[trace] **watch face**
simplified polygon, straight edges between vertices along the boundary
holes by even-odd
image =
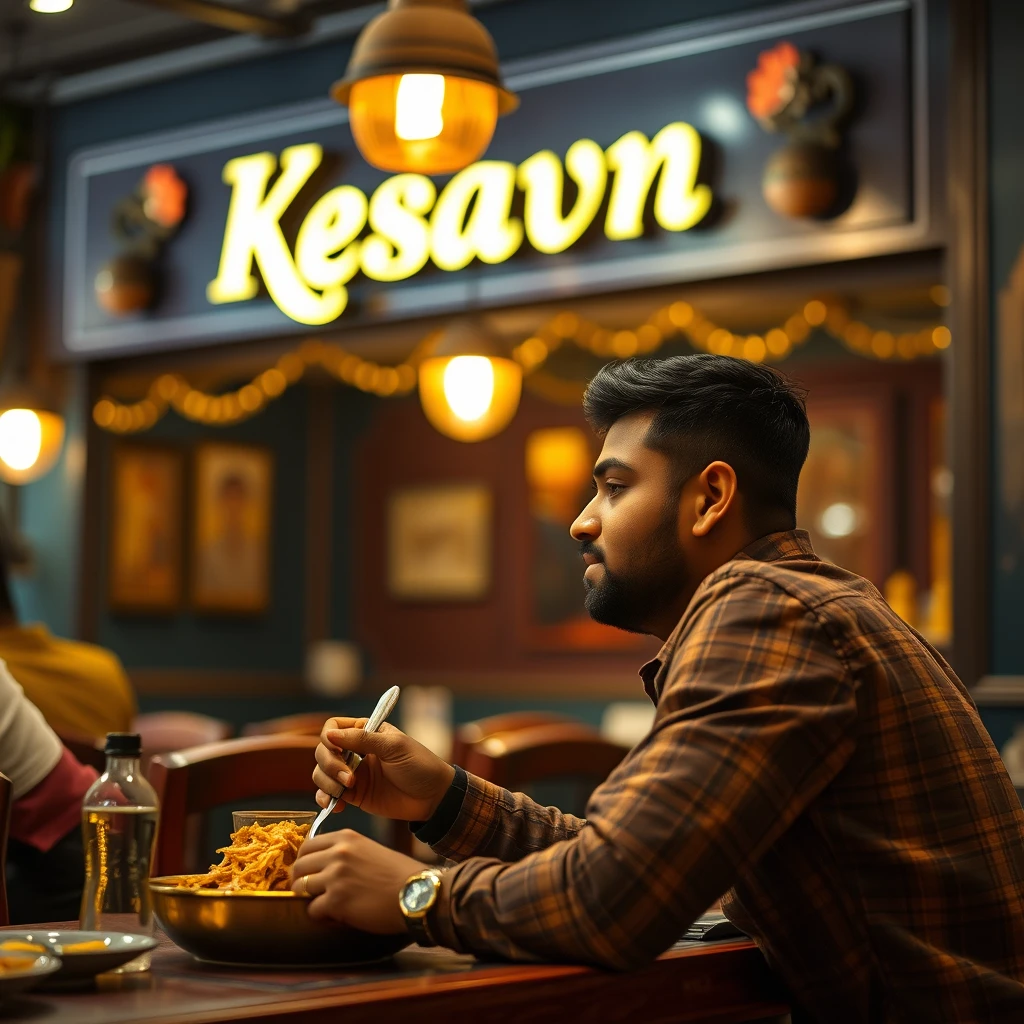
[[[428,879],[415,879],[406,886],[403,896],[403,904],[408,911],[415,913],[423,910],[429,906],[435,889],[434,885]]]

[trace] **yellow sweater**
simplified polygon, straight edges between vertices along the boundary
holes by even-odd
[[[57,733],[75,736],[100,737],[109,732],[130,731],[137,707],[129,679],[116,655],[98,646],[55,637],[42,625],[0,627],[0,656],[31,702],[41,711],[47,722]]]

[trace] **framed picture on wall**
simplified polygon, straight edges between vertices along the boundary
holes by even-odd
[[[397,491],[391,496],[388,515],[388,582],[392,596],[399,599],[424,601],[479,600],[487,594],[491,584],[492,493],[486,485],[469,483],[410,488]]]
[[[184,455],[180,449],[153,444],[120,443],[114,447],[112,456],[109,549],[109,602],[112,610],[130,613],[171,613],[180,606],[183,586],[182,542],[184,509]]]
[[[268,608],[270,600],[270,578],[273,457],[267,449],[257,446],[205,442],[196,448],[194,470],[191,575],[191,604],[198,611],[243,614],[259,614]]]

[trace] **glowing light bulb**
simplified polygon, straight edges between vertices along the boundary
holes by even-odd
[[[463,421],[470,422],[481,419],[488,411],[493,401],[495,385],[494,369],[489,358],[482,356],[459,356],[452,358],[444,370],[443,387],[445,398],[454,415]]]
[[[403,141],[419,141],[437,138],[445,128],[442,110],[445,93],[445,76],[434,74],[406,74],[401,76],[397,90],[395,120],[395,135]]]
[[[64,12],[72,7],[74,0],[30,0],[30,8],[37,13],[52,14]]]
[[[14,470],[24,471],[30,469],[38,460],[42,446],[42,425],[38,415],[34,411],[25,409],[9,409],[0,416],[0,459]]]

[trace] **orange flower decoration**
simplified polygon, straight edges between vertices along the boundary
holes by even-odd
[[[143,211],[148,219],[165,228],[172,228],[181,222],[185,215],[188,188],[171,165],[159,164],[151,167],[145,174],[142,185]]]
[[[800,54],[794,45],[788,42],[782,42],[772,49],[761,53],[758,62],[758,67],[747,75],[748,96],[747,103],[749,111],[759,119],[771,118],[782,112],[794,97],[799,76]]]

